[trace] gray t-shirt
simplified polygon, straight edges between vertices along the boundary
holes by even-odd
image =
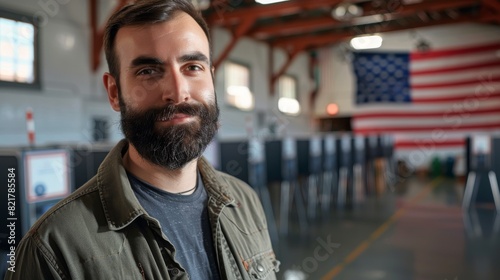
[[[163,232],[176,249],[175,258],[178,263],[186,270],[191,279],[220,279],[209,220],[207,205],[208,196],[198,171],[197,180],[197,187],[193,194],[187,195],[182,195],[170,193],[159,189],[137,178],[130,173],[127,173],[133,190],[139,202],[150,215],[159,221]]]

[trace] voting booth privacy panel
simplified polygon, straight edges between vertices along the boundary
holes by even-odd
[[[71,153],[68,149],[57,149],[47,148],[41,149],[19,148],[0,151],[0,166],[5,172],[0,173],[0,178],[5,182],[9,182],[8,187],[5,191],[0,192],[2,201],[6,202],[6,211],[2,211],[0,215],[2,219],[13,226],[10,228],[4,228],[0,229],[0,246],[2,250],[9,249],[8,245],[13,243],[17,244],[33,223],[51,207],[61,199],[69,195],[73,189],[73,181],[70,161]]]
[[[265,141],[256,139],[244,139],[236,141],[214,141],[212,149],[207,149],[205,157],[221,170],[244,181],[254,188],[261,198],[269,216],[273,213],[267,185],[271,183],[280,183],[281,191],[288,189],[287,198],[279,204],[287,203],[296,204],[298,212],[314,213],[312,205],[305,205],[301,193],[307,198],[307,202],[317,204],[328,210],[331,198],[339,206],[344,206],[357,197],[355,187],[356,181],[352,182],[356,164],[363,166],[362,174],[370,173],[369,162],[376,158],[387,156],[388,153],[379,137],[366,138],[344,134],[331,134],[295,139],[290,137]],[[102,145],[60,145],[34,149],[25,147],[0,151],[2,171],[13,167],[13,176],[17,179],[13,197],[16,208],[14,215],[18,220],[15,237],[19,239],[39,217],[60,200],[85,183],[96,174],[101,163],[107,155],[112,146]],[[0,230],[0,246],[5,249],[10,232],[5,228]],[[298,177],[310,178],[315,176],[319,178],[313,180],[305,187],[298,184]],[[493,168],[500,168],[500,155],[491,157]],[[500,151],[498,138],[492,142],[492,151]],[[8,192],[1,192],[2,200],[9,201]],[[0,175],[6,183],[9,175],[4,171]],[[311,211],[304,211],[303,206],[310,206]],[[1,214],[4,220],[8,218],[5,211]],[[286,212],[291,211],[289,207],[283,207]],[[310,188],[312,183],[316,184],[315,188]]]
[[[249,164],[248,160],[249,146],[248,141],[242,140],[240,141],[220,142],[220,170],[241,180],[249,184],[250,184],[249,177]]]
[[[22,168],[24,183],[24,187],[20,190],[25,203],[22,203],[24,212],[23,217],[23,228],[27,229],[42,215],[51,207],[60,200],[70,194],[73,190],[73,184],[70,151],[65,149],[46,149],[42,150],[31,150],[23,152],[23,163]]]
[[[500,214],[500,191],[498,185],[498,177],[500,173],[500,137],[487,135],[476,135],[468,138],[466,142],[467,170],[467,180],[464,194],[463,207],[467,209],[476,204],[487,203],[493,203]]]
[[[20,189],[21,188],[20,177],[20,169],[21,157],[19,153],[14,151],[0,151],[0,180],[4,183],[5,189],[0,192],[0,198],[5,208],[0,213],[0,219],[6,223],[6,226],[0,227],[0,251],[8,251],[11,245],[18,244],[22,236],[21,218],[22,214]],[[13,221],[14,227],[6,227]]]
[[[73,166],[74,184],[75,189],[80,187],[96,174],[100,165],[109,152],[110,148],[108,147],[95,147],[89,150],[85,148],[76,148],[72,149],[73,162]]]
[[[297,139],[296,144],[297,150],[298,170],[298,174],[304,176],[308,176],[321,173],[322,169],[322,142],[320,136],[314,136],[307,139]]]
[[[264,152],[264,145],[260,139],[254,138],[235,141],[219,141],[218,149],[220,156],[219,161],[219,169],[224,172],[236,177],[250,185],[256,192],[260,199],[267,219],[270,236],[274,246],[277,246],[279,241],[274,215],[274,210],[267,185],[266,174],[266,158]]]
[[[0,215],[4,221],[11,220],[16,223],[15,231],[5,228],[0,229],[0,249],[4,250],[8,248],[9,237],[15,234],[16,244],[35,222],[39,218],[49,209],[59,201],[67,196],[95,175],[100,165],[110,150],[110,146],[91,145],[87,146],[61,146],[55,146],[34,148],[26,147],[0,150],[0,167],[4,170],[12,170],[12,174],[1,172],[0,177],[4,182],[13,181],[12,188],[0,193],[0,198],[11,206],[12,211],[3,211]]]

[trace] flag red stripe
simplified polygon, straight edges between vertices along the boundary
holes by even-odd
[[[446,56],[446,57],[480,52],[496,50],[500,50],[500,43],[495,43],[491,44],[474,47],[460,48],[455,49],[441,50],[436,51],[422,52],[411,53],[410,56],[411,60],[416,60],[433,59],[442,57]]]
[[[475,64],[465,65],[439,68],[427,70],[411,71],[411,75],[415,76],[422,75],[435,74],[451,72],[467,70],[472,70],[490,67],[499,66],[500,66],[500,60],[493,60],[495,61],[491,61]]]
[[[357,133],[365,134],[376,133],[388,133],[403,132],[407,132],[426,131],[431,132],[436,129],[447,131],[461,131],[468,130],[483,129],[487,130],[492,129],[500,129],[500,119],[498,123],[480,124],[475,124],[461,125],[453,128],[453,125],[447,126],[416,126],[394,127],[386,127],[366,128],[356,129]]]
[[[412,89],[422,89],[441,88],[452,87],[456,86],[469,85],[476,84],[479,86],[485,86],[482,84],[492,82],[496,82],[500,81],[500,76],[496,77],[488,78],[488,80],[475,79],[465,80],[453,82],[439,83],[421,84],[415,85],[411,85]]]
[[[495,108],[478,109],[467,111],[466,110],[460,111],[460,110],[448,112],[443,111],[435,112],[409,112],[393,113],[389,112],[385,113],[364,113],[356,114],[355,118],[356,120],[360,119],[387,118],[421,118],[440,117],[445,116],[449,117],[454,116],[462,116],[468,114],[474,115],[478,115],[494,113],[500,113],[500,106]]]

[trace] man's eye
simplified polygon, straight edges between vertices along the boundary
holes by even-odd
[[[197,65],[191,65],[186,68],[190,71],[201,71],[204,69],[201,66]]]
[[[155,69],[148,68],[144,69],[143,69],[137,72],[137,75],[153,75],[158,73],[159,72]]]

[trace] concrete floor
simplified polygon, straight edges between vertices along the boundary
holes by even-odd
[[[463,280],[467,279],[480,280],[500,280],[500,218],[492,205],[477,205],[469,211],[463,211],[461,206],[464,183],[442,178],[431,180],[412,178],[407,179],[398,186],[378,197],[370,197],[350,210],[333,210],[328,216],[324,215],[312,223],[310,220],[306,231],[302,233],[298,230],[298,223],[291,222],[291,228],[288,236],[281,236],[275,249],[281,262],[281,269],[278,275],[280,279],[292,280],[311,279],[361,280],[365,279],[408,280]]]

